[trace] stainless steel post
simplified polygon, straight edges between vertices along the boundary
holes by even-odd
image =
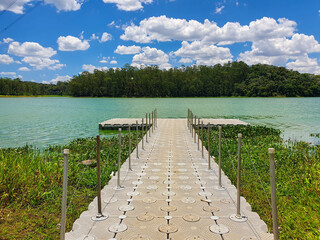
[[[190,125],[190,131],[192,138],[193,136],[193,114],[191,111]]]
[[[197,117],[195,115],[194,122],[194,143],[196,143],[196,121]]]
[[[238,164],[237,181],[237,210],[236,217],[238,218],[242,218],[240,211],[240,199],[241,191],[240,187],[241,179],[241,141],[242,135],[240,132],[238,135]]]
[[[139,156],[139,151],[138,153],[139,147],[138,148],[139,143],[138,128],[138,119],[136,122],[136,157],[138,160]]]
[[[202,147],[202,158],[204,158],[204,149],[203,142],[204,138],[203,133],[203,122],[202,120],[201,129],[201,133],[202,139],[201,143]]]
[[[151,139],[151,126],[152,128],[151,123],[151,115],[149,112],[149,136]]]
[[[219,156],[219,177],[218,175],[219,179],[219,185],[218,183],[219,188],[222,188],[221,173],[221,144],[222,130],[222,126],[220,126],[218,127],[219,131],[219,154],[218,152]]]
[[[211,170],[211,166],[210,155],[210,123],[208,123],[208,150],[207,148],[208,152],[208,169]]]
[[[142,148],[144,151],[144,120],[142,117]]]
[[[200,118],[198,118],[198,127],[197,125],[198,135],[197,133],[198,137],[197,135],[198,141],[198,151],[200,151],[200,135],[199,137],[200,133]]]
[[[154,130],[154,111],[152,111],[152,134]]]
[[[128,128],[129,142],[129,170],[132,171],[131,158],[131,125],[129,124]]]
[[[66,213],[67,197],[67,193],[68,175],[68,161],[69,149],[64,149],[64,161],[63,180],[63,187],[62,206],[62,210],[61,223],[60,236],[60,240],[64,240],[65,239],[66,221]]]
[[[146,143],[148,143],[148,125],[149,127],[148,122],[148,115],[146,112]]]
[[[117,188],[121,188],[120,180],[120,176],[121,160],[121,128],[119,128],[118,138],[119,142],[118,151],[118,167],[117,182]]]
[[[273,226],[273,230],[274,240],[278,240],[279,238],[279,233],[278,222],[277,213],[276,194],[275,172],[275,164],[274,159],[275,149],[273,148],[269,148],[268,150],[269,154],[270,170],[270,176],[271,192],[272,210]]]
[[[98,209],[98,213],[97,217],[102,216],[101,203],[101,179],[100,162],[100,137],[101,136],[97,135],[96,140],[96,144],[97,144],[96,148],[97,152],[97,193]]]

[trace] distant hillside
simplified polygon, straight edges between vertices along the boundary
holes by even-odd
[[[18,80],[0,79],[0,95],[68,95],[76,97],[209,97],[232,96],[261,97],[277,96],[298,97],[320,97],[320,77],[312,74],[302,74],[296,71],[285,69],[287,68],[260,64],[249,66],[243,62],[233,62],[222,65],[218,64],[214,66],[195,66],[162,70],[155,66],[146,67],[142,69],[135,68],[127,65],[120,69],[110,69],[106,71],[95,70],[94,73],[84,72],[74,77],[67,83],[60,82],[56,85],[23,82]]]

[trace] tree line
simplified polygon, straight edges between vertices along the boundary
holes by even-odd
[[[22,96],[30,96],[53,95],[67,95],[69,94],[68,87],[68,83],[66,82],[59,82],[55,85],[56,84],[47,84],[32,82],[22,81],[18,78],[14,79],[6,78],[0,78],[0,95]]]
[[[123,68],[115,69],[110,69],[105,71],[95,70],[93,73],[85,72],[73,77],[68,83],[58,83],[57,85],[49,84],[29,83],[20,81],[16,79],[3,84],[0,79],[0,95],[16,95],[28,93],[32,95],[68,95],[76,97],[216,97],[225,96],[268,97],[272,96],[303,97],[320,97],[320,76],[311,74],[302,74],[296,71],[286,69],[286,68],[262,64],[258,64],[250,66],[243,62],[233,62],[222,65],[220,64],[213,66],[192,66],[188,67],[174,68],[167,70],[162,70],[157,66],[150,66],[140,69],[131,66],[127,64]],[[12,93],[7,89],[11,89]]]

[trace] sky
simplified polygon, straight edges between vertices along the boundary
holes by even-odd
[[[243,61],[250,65],[260,63],[286,67],[304,73],[320,74],[320,0],[151,0],[0,0],[0,77],[19,78],[25,81],[30,81],[54,84],[58,81],[66,81],[84,71],[93,72],[94,69],[105,70],[112,68],[122,67],[126,64],[141,68],[150,65],[157,65],[162,69],[195,65],[209,65],[222,64],[232,61]]]

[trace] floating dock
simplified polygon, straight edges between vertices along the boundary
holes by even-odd
[[[241,212],[242,218],[235,222],[233,217],[236,212],[236,201],[237,191],[228,178],[222,172],[222,183],[223,189],[218,188],[218,165],[210,158],[212,169],[209,169],[208,160],[208,153],[205,149],[204,159],[188,129],[186,119],[158,119],[157,127],[142,150],[142,143],[139,144],[139,158],[136,157],[136,150],[131,154],[132,166],[132,172],[129,168],[127,160],[121,167],[121,189],[117,189],[117,176],[114,176],[102,190],[102,214],[108,218],[102,221],[94,221],[97,211],[97,197],[89,206],[88,211],[83,212],[80,217],[74,222],[72,231],[65,235],[67,240],[168,240],[253,240],[257,239],[266,240],[273,240],[273,235],[268,233],[266,224],[262,221],[257,213],[251,211],[251,206],[241,196]]]
[[[136,129],[136,123],[138,120],[138,128],[141,129],[142,121],[142,119],[130,118],[114,118],[116,119],[112,119],[99,123],[99,129],[102,130],[118,130],[118,128],[122,128],[123,130],[127,130],[129,126],[130,125],[132,129]],[[200,125],[202,120],[205,128],[207,128],[207,126],[210,122],[210,126],[215,125],[247,125],[249,124],[238,119],[200,119]],[[198,124],[198,120],[197,118],[196,124]],[[170,120],[168,119],[161,119],[164,120]],[[144,118],[144,124],[146,123]],[[151,125],[152,127],[152,122],[149,126]]]

